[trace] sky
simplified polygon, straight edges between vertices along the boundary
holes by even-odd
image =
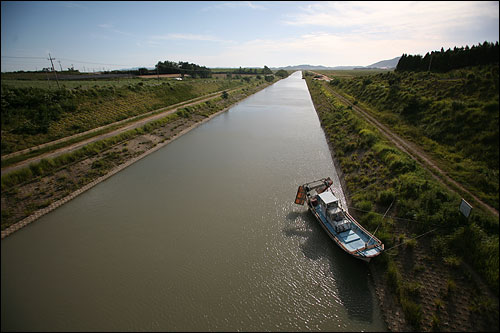
[[[476,45],[485,41],[494,42],[499,41],[499,1],[413,1],[409,2],[387,1],[318,1],[246,1],[224,2],[200,1],[26,1],[1,1],[1,71],[38,70],[50,66],[49,53],[57,70],[66,69],[72,66],[82,71],[95,71],[154,66],[159,61],[186,61],[211,68],[232,67],[278,67],[303,64],[330,66],[367,66],[379,61],[391,59],[405,54],[422,54],[449,48]]]

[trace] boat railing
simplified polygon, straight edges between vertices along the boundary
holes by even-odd
[[[372,244],[370,245],[366,245],[363,247],[353,251],[349,251],[347,252],[354,253],[359,253],[363,251],[370,250],[370,249],[382,246],[382,251],[383,249],[383,244]]]
[[[373,244],[370,245],[366,246],[365,246],[363,250],[368,250],[373,248],[380,247],[382,245],[383,247],[383,244],[377,243]]]
[[[381,243],[381,241],[377,238],[374,236],[369,232],[360,224],[346,211],[345,212],[347,215],[356,225],[358,227],[367,234],[372,236],[371,239],[373,239],[376,243]],[[381,244],[377,244],[379,245]]]
[[[304,187],[312,184],[317,183],[325,184],[325,182],[331,183],[332,182],[330,178],[331,177],[326,177],[328,178],[324,178],[316,180],[306,183],[302,184],[303,187],[304,185]]]

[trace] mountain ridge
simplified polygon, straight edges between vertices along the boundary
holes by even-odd
[[[399,56],[392,59],[384,60],[377,62],[367,66],[337,66],[331,67],[320,65],[314,65],[306,64],[285,66],[283,67],[275,67],[271,69],[297,70],[341,70],[364,69],[391,69],[396,67],[398,62],[401,57]]]

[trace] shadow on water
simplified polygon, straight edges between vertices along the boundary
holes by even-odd
[[[337,284],[338,296],[342,302],[347,311],[349,318],[365,322],[373,322],[373,296],[369,286],[369,274],[368,263],[352,257],[340,249],[321,227],[309,211],[308,210],[300,212],[293,211],[286,216],[287,224],[283,231],[286,236],[291,237],[300,237],[305,239],[300,246],[302,251],[306,257],[312,260],[317,260],[323,258],[328,260],[330,270]]]

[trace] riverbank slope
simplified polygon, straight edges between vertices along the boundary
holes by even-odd
[[[309,76],[306,80],[317,113],[328,141],[334,162],[338,169],[350,211],[367,230],[378,230],[377,237],[383,241],[387,251],[369,263],[380,304],[388,329],[392,331],[434,330],[451,331],[489,331],[498,329],[498,297],[495,293],[495,284],[498,288],[498,259],[491,258],[491,253],[498,253],[498,236],[488,234],[479,225],[486,226],[495,222],[488,216],[478,211],[473,223],[468,223],[458,212],[459,197],[443,188],[430,174],[378,133],[377,129],[370,125],[335,98],[326,82],[312,80]],[[459,251],[466,244],[470,256],[462,255]],[[483,252],[486,247],[490,249],[490,254]],[[425,207],[425,212],[419,212],[419,207]]]
[[[224,94],[216,98],[179,109],[175,112],[113,137],[98,141],[85,146],[74,152],[61,155],[53,159],[44,159],[21,170],[32,175],[27,181],[9,186],[2,176],[2,192],[1,196],[2,216],[2,239],[32,222],[130,165],[171,142],[182,135],[219,114],[226,111],[236,103],[275,82],[262,82],[261,84]]]

